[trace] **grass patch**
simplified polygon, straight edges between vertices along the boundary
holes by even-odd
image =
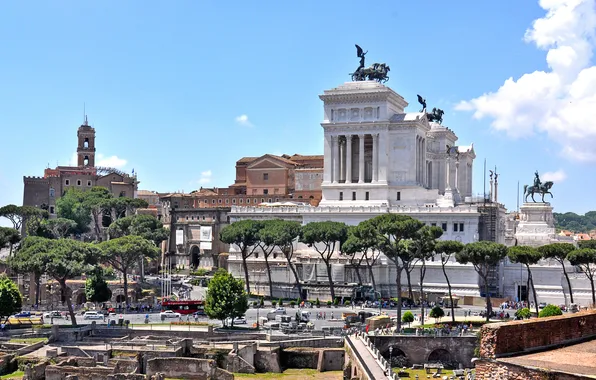
[[[20,339],[18,338],[14,338],[9,340],[9,343],[17,343],[34,344],[42,341],[46,343],[49,341],[47,340],[49,339],[40,337],[41,338],[24,338]]]
[[[22,379],[23,375],[24,377],[24,372],[22,371],[16,371],[14,372],[6,375],[0,376],[0,379]]]
[[[288,369],[281,373],[266,373],[246,374],[234,373],[234,377],[240,379],[265,380],[272,380],[276,379],[293,380],[339,380],[343,379],[343,371],[335,371],[319,372],[314,369]]]

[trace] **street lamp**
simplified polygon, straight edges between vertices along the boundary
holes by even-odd
[[[392,370],[392,358],[393,346],[390,346],[389,349],[390,356],[389,365],[389,373],[391,376]]]

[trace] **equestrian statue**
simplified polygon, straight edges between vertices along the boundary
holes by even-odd
[[[433,108],[431,113],[427,113],[427,118],[429,122],[437,122],[438,124],[442,124],[444,111],[441,109],[434,107]]]
[[[537,203],[534,198],[534,194],[540,194],[542,197],[542,203],[546,203],[543,197],[547,194],[551,194],[551,198],[554,198],[552,193],[550,191],[553,185],[553,181],[547,181],[543,183],[541,182],[538,171],[536,171],[534,180],[533,185],[524,185],[524,202],[528,203],[527,202],[527,197],[531,196],[532,202]]]
[[[359,65],[355,72],[351,74],[353,81],[375,80],[381,83],[387,82],[389,78],[387,74],[390,70],[390,67],[384,63],[375,63],[369,67],[365,69],[365,56],[369,51],[364,52],[364,51],[359,45],[355,45],[357,49],[357,56],[360,60]]]

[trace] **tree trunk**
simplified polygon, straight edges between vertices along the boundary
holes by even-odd
[[[242,254],[242,261],[245,277],[245,282],[247,294],[250,296],[250,291],[249,276],[247,262],[247,258],[244,252]]]
[[[92,212],[92,213],[94,221],[94,227],[96,238],[97,241],[101,241],[101,224],[100,226],[101,221],[97,212],[95,211]]]
[[[412,286],[411,281],[411,268],[410,270],[406,269],[406,273],[408,286],[408,295],[410,299],[410,303],[413,303],[414,301]]]
[[[300,297],[301,299],[302,297],[302,289],[298,275],[296,269],[292,263],[291,262],[290,258],[289,258],[286,256],[288,263],[288,265],[293,274],[295,278],[296,286],[298,290]]]
[[[490,322],[490,317],[492,313],[492,306],[490,298],[488,282],[487,276],[484,277],[485,289],[485,294],[487,310],[486,318],[486,322]]]
[[[424,318],[425,316],[424,311],[424,306],[423,299],[424,301],[423,292],[423,282],[425,275],[426,270],[426,266],[424,260],[422,260],[422,264],[420,270],[420,292],[421,312],[421,325],[424,325]]]
[[[401,272],[403,268],[402,267],[398,265],[397,261],[400,258],[396,258],[396,260],[395,264],[397,273],[396,275],[397,297],[397,331],[401,333],[402,303],[402,299],[401,294],[402,290],[401,281]]]
[[[372,286],[375,293],[376,296],[376,286],[374,274],[373,269],[373,263],[371,263],[367,256],[366,260],[366,264],[369,271]],[[373,254],[374,256],[374,253]]]
[[[360,265],[352,264],[352,265],[356,272],[358,280],[358,284],[361,285],[362,285],[363,282],[361,277],[360,270],[359,272]]]
[[[531,287],[534,299],[535,307],[535,309],[538,316],[539,312],[538,301],[536,292],[530,267],[529,265],[526,265],[528,274],[528,277],[531,284]]]
[[[445,263],[442,262],[442,269],[448,288],[448,292],[450,303],[451,314],[452,318],[452,322],[455,323],[454,306],[450,282],[446,272]]]
[[[35,294],[35,305],[39,305],[40,297],[40,290],[41,274],[37,272],[34,273]]]
[[[332,275],[331,266],[329,262],[330,261],[324,261],[327,271],[329,284],[330,286],[331,300],[333,304],[335,301],[335,293],[334,284],[332,279]]]
[[[72,322],[71,322],[73,326],[77,326],[76,318],[75,315],[72,303],[71,295],[68,292],[68,288],[66,284],[65,280],[61,280],[59,281],[58,281],[60,285],[62,294],[64,294],[65,300],[67,304],[69,315],[71,319]]]
[[[273,298],[273,288],[271,272],[268,260],[268,254],[265,253],[265,251],[263,251],[266,267],[268,277],[269,289],[270,297]]]
[[[592,294],[592,307],[596,306],[596,294],[595,289],[594,280],[593,276],[589,278],[591,286]]]
[[[125,309],[127,305],[128,307],[128,277],[127,279],[128,268],[123,268],[123,272],[122,270],[123,276],[123,286],[125,301]]]
[[[574,303],[572,288],[569,276],[565,268],[564,262],[562,260],[561,265],[562,263],[563,273],[566,279],[568,285],[570,298],[570,303]]]

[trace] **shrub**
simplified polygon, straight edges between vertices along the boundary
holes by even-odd
[[[539,316],[540,318],[554,316],[562,315],[563,314],[561,310],[558,306],[550,304],[549,304],[539,312]]]
[[[296,303],[293,299],[291,302],[290,300],[290,306],[293,307],[297,304]]]
[[[332,301],[327,301],[327,306],[330,307],[332,305]]]
[[[345,301],[344,304],[346,306],[350,306],[351,302],[350,304],[350,301]]]
[[[414,316],[412,312],[411,311],[407,311],[403,314],[402,318],[402,322],[407,323],[408,323],[408,325],[414,321]]]
[[[320,302],[319,298],[316,298],[315,305],[318,307],[320,307]]]
[[[280,307],[283,306],[283,300],[281,298],[278,300],[278,304]]]
[[[439,306],[436,306],[432,308],[429,315],[432,319],[433,318],[440,320],[445,314],[443,309]]]
[[[529,308],[521,308],[523,309],[518,309],[515,313],[515,317],[519,319],[529,319],[531,316],[531,312]]]
[[[252,304],[253,307],[257,307],[257,301],[253,301]]]
[[[277,303],[276,301],[272,301],[272,307],[276,307]]]

